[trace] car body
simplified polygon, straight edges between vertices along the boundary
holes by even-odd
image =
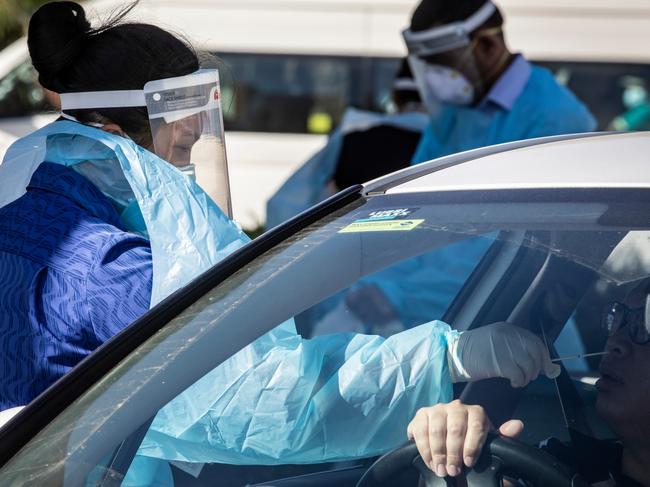
[[[223,102],[235,218],[248,230],[265,224],[265,203],[296,169],[325,144],[327,134],[340,121],[347,106],[374,111],[386,110],[391,83],[401,57],[406,54],[401,36],[416,2],[412,0],[362,0],[356,1],[286,0],[279,9],[262,0],[224,1],[195,0],[181,5],[171,0],[141,1],[131,18],[161,25],[188,37],[200,48],[217,54],[225,65],[222,70]],[[498,3],[506,14],[508,42],[515,51],[552,70],[594,113],[602,130],[628,110],[623,101],[643,102],[650,87],[650,57],[643,41],[650,25],[650,9],[640,0],[600,0],[597,5],[587,0],[552,2],[537,0],[503,0]],[[25,38],[0,53],[0,136],[19,137],[52,120],[54,115],[44,115],[44,99],[30,67]],[[105,14],[125,2],[118,0],[96,0],[86,3],[88,10]]]
[[[293,317],[305,339],[319,339],[301,327],[301,314],[372,275],[477,237],[489,240],[489,246],[446,303],[442,316],[422,316],[422,323],[440,318],[461,331],[505,320],[544,335],[562,356],[602,350],[605,339],[599,332],[599,314],[603,302],[619,298],[635,282],[650,275],[650,176],[646,159],[650,144],[650,133],[563,135],[484,148],[428,162],[344,191],[256,239],[162,302],[96,351],[0,429],[0,485],[87,485],[120,485],[152,420],[165,405],[242,349]],[[562,409],[553,382],[542,377],[524,389],[513,389],[505,381],[489,380],[456,387],[455,395],[484,406],[495,424],[512,416],[523,419],[527,426],[523,441],[533,445],[551,435],[567,441],[573,429],[604,436],[611,434],[593,412],[597,359],[588,359],[578,366],[568,364],[558,383]],[[361,452],[343,462],[312,461],[306,466],[285,462],[219,462],[196,466],[191,462],[171,462],[175,485],[355,485],[373,460]],[[434,286],[413,291],[413,302],[427,299],[436,291]],[[365,433],[350,430],[351,443]],[[273,423],[282,429],[284,420],[278,416]],[[417,476],[403,484],[416,486]],[[404,412],[408,419],[416,410]]]

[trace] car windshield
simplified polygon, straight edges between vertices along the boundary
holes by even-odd
[[[160,463],[178,485],[242,485],[311,472],[328,471],[387,452],[406,440],[406,425],[418,408],[446,395],[428,389],[445,387],[431,380],[415,399],[408,395],[421,370],[427,371],[436,347],[421,348],[442,318],[459,331],[506,319],[537,332],[542,325],[546,339],[561,357],[602,350],[606,339],[600,331],[601,304],[617,299],[635,282],[650,274],[650,211],[646,193],[632,190],[510,190],[378,195],[357,200],[304,228],[240,268],[175,317],[41,431],[0,471],[3,486],[27,475],[41,486],[56,478],[63,485],[83,485],[94,478],[120,480],[128,473],[158,475]],[[499,407],[504,416],[516,415],[529,423],[524,440],[535,444],[551,435],[569,439],[564,414],[574,414],[587,430],[606,437],[609,433],[593,414],[594,383],[599,356],[563,362],[570,375],[569,394],[578,393],[581,409],[560,406],[552,380],[539,378],[524,393]],[[373,362],[378,354],[365,353],[388,337],[392,359]],[[371,338],[355,338],[347,332],[367,333]],[[349,406],[354,400],[364,403],[358,408]]]

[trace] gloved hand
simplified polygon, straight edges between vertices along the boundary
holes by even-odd
[[[560,366],[551,362],[548,350],[540,338],[528,330],[505,323],[497,323],[461,333],[449,334],[447,356],[453,382],[470,382],[490,378],[507,378],[513,387],[524,387],[541,373],[550,378],[556,378],[561,372]]]

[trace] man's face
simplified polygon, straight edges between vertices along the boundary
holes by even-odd
[[[475,50],[475,43],[472,43],[468,46],[421,58],[428,64],[448,67],[462,74],[476,89],[480,91],[482,84],[482,76],[476,61],[474,50]]]
[[[606,421],[619,438],[628,439],[636,437],[647,439],[650,431],[650,344],[640,345],[633,342],[629,334],[629,324],[623,326],[612,336],[608,339],[606,346],[607,355],[603,359],[600,367],[601,377],[596,385],[598,390],[597,407],[598,412]],[[630,310],[644,310],[647,282],[642,286],[638,287],[627,296],[624,303]]]
[[[509,53],[505,44],[502,33],[500,28],[492,28],[476,33],[468,46],[421,58],[429,64],[444,66],[454,69],[463,75],[474,88],[478,99],[484,96],[495,77],[499,73],[508,57]]]

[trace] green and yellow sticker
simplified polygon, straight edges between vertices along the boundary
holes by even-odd
[[[400,220],[378,221],[374,221],[365,219],[354,222],[340,230],[338,233],[351,233],[374,232],[405,231],[409,231],[414,229],[426,220],[422,219]]]

